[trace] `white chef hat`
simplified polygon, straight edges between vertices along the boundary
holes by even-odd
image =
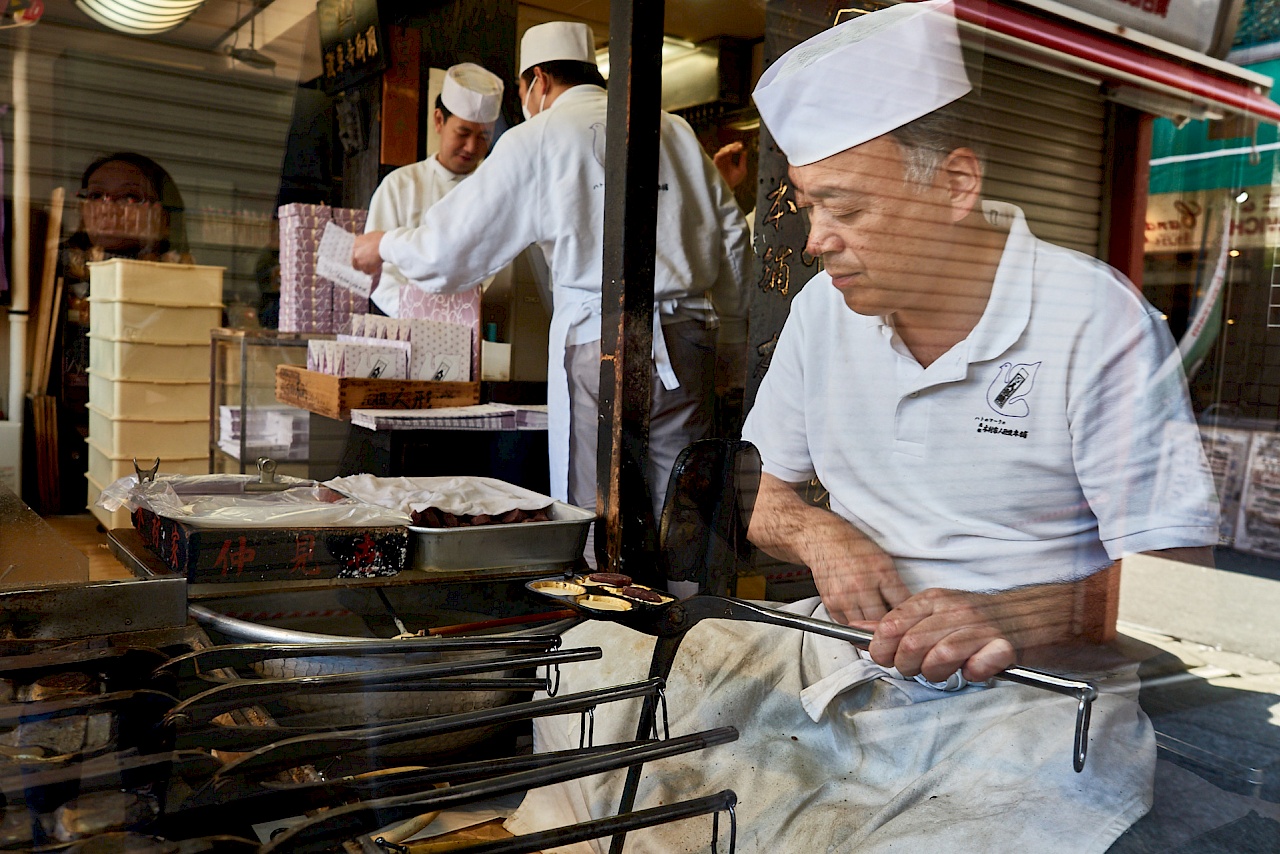
[[[587,24],[563,21],[555,21],[531,27],[525,33],[521,42],[520,75],[535,65],[558,60],[572,60],[586,62],[596,66],[593,32]]]
[[[449,112],[464,120],[484,124],[495,123],[500,111],[504,85],[501,79],[478,64],[462,63],[450,67],[446,73],[440,96],[443,104]]]
[[[808,165],[882,135],[949,104],[970,91],[954,15],[954,0],[928,0],[902,3],[857,17],[816,35],[784,54],[764,72],[753,94],[760,116],[792,165]]]

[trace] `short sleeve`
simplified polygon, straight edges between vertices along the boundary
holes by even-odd
[[[806,373],[804,342],[805,338],[802,304],[805,290],[792,302],[792,310],[781,332],[767,372],[743,427],[743,438],[755,445],[760,452],[763,471],[788,483],[804,483],[816,476],[810,454],[804,402]]]
[[[1140,552],[1171,548],[1213,545],[1218,537],[1218,502],[1192,413],[1180,356],[1161,317],[1149,309],[1134,326],[1118,332],[1096,349],[1100,356],[1077,380],[1069,412],[1073,455],[1081,487],[1099,524],[1099,536],[1112,560]]]

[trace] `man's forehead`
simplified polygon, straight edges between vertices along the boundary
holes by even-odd
[[[463,119],[455,115],[451,115],[445,124],[451,124],[455,129],[471,133],[484,134],[491,132],[494,124],[483,124]]]
[[[788,166],[788,175],[797,193],[819,198],[838,193],[857,193],[857,187],[872,179],[896,176],[902,167],[901,150],[891,138],[883,136],[850,148],[815,163],[802,166]]]

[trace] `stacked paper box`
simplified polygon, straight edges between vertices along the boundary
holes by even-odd
[[[352,316],[366,314],[369,301],[316,274],[317,253],[326,224],[332,222],[345,230],[355,234],[363,233],[367,211],[317,205],[292,204],[279,207],[281,291],[279,330],[286,332],[337,332],[346,328]]]
[[[222,268],[115,259],[90,264],[89,456],[88,499],[91,508],[102,486],[124,473],[132,473],[135,456],[144,466],[159,456],[164,473],[208,471],[209,330],[221,324]]]
[[[305,460],[309,458],[309,413],[292,407],[263,407],[242,411],[239,406],[222,405],[220,409],[219,447],[234,459],[240,459],[240,446],[242,433],[244,437],[246,459],[252,460],[266,455],[279,462]]]

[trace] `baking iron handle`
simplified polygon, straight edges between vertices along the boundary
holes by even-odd
[[[831,622],[786,613],[729,597],[697,596],[671,605],[672,618],[685,624],[684,631],[704,619],[721,619],[742,620],[792,628],[847,641],[865,649],[869,646],[873,637],[872,633]],[[1086,758],[1091,707],[1098,694],[1096,687],[1089,682],[1072,680],[1028,667],[1014,666],[996,674],[995,678],[1072,697],[1077,701],[1073,751],[1073,768],[1078,772],[1083,770]],[[674,609],[684,609],[684,618]],[[670,661],[666,665],[669,674]]]
[[[299,694],[309,695],[353,690],[372,685],[417,682],[465,676],[498,670],[511,670],[599,659],[602,655],[598,647],[525,655],[518,655],[472,660],[442,662],[385,669],[279,679],[247,679],[219,684],[178,704],[166,719],[169,723],[186,728],[206,724],[224,712],[243,707],[272,701]]]
[[[482,638],[420,638],[370,640],[309,644],[241,644],[210,647],[169,659],[161,664],[156,672],[178,670],[200,674],[222,668],[241,669],[264,660],[334,656],[355,657],[388,654],[405,655],[471,651],[526,650],[553,650],[559,648],[561,641],[559,635],[531,635],[522,637]]]
[[[629,742],[590,748],[514,756],[366,775],[346,776],[329,780],[277,786],[265,786],[238,778],[223,780],[219,786],[205,788],[186,801],[167,805],[164,815],[151,831],[162,837],[170,827],[188,836],[206,834],[226,825],[228,814],[245,824],[257,824],[304,814],[354,801],[420,792],[438,783],[457,785],[526,770],[551,766],[566,760],[601,754],[633,746]]]
[[[262,848],[263,854],[324,852],[333,850],[335,842],[352,838],[407,819],[427,811],[451,809],[479,801],[615,770],[629,765],[657,760],[736,740],[738,736],[736,729],[725,727],[700,733],[625,748],[599,755],[567,760],[552,767],[529,770],[422,793],[374,800],[334,808],[281,834]]]
[[[237,775],[260,776],[344,753],[375,750],[380,747],[424,737],[560,714],[576,713],[603,703],[649,696],[662,688],[662,680],[647,680],[607,688],[450,715],[422,718],[371,727],[367,726],[283,739],[248,752],[223,767],[217,776],[226,777]]]
[[[717,814],[727,811],[733,816],[737,801],[736,794],[731,790],[723,790],[717,793],[699,798],[585,822],[569,826],[454,849],[454,854],[533,854],[547,849],[647,828],[707,814]],[[729,854],[733,854],[736,846],[736,821],[732,826]],[[718,834],[713,831],[712,853],[717,850],[714,837]]]

